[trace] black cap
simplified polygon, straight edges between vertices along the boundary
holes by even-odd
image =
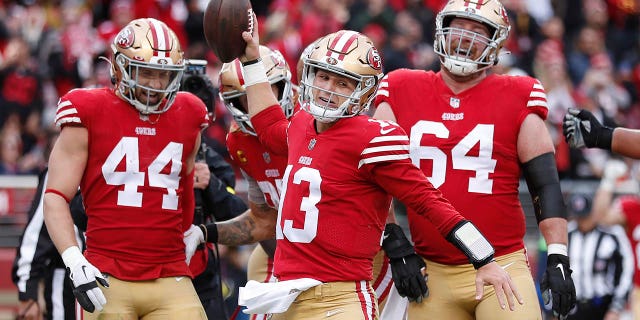
[[[567,208],[570,215],[577,217],[585,217],[589,215],[591,211],[592,205],[592,196],[585,194],[577,193],[569,196]]]

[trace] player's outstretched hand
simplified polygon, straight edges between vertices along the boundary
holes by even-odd
[[[501,308],[505,310],[507,302],[511,311],[515,310],[515,304],[514,297],[521,306],[524,302],[509,274],[497,263],[493,261],[477,269],[475,282],[476,286],[476,299],[481,300],[484,294],[484,285],[493,285],[499,303]]]
[[[70,277],[74,287],[73,292],[78,302],[84,310],[93,313],[96,309],[100,312],[107,301],[102,291],[98,286],[98,282],[102,287],[109,287],[108,281],[97,268],[87,261],[77,246],[73,246],[66,249],[61,255],[64,262],[70,273]]]
[[[191,259],[195,253],[197,247],[205,241],[203,232],[201,228],[192,224],[189,229],[184,233],[183,241],[185,245],[185,249],[186,259],[187,265],[189,265]]]
[[[427,284],[426,266],[422,258],[416,254],[413,246],[406,237],[400,226],[391,223],[386,225],[383,237],[382,246],[390,261],[392,272],[392,277],[398,292],[402,297],[406,297],[411,301],[415,301],[419,303],[429,294]]]
[[[613,129],[602,125],[595,117],[592,113],[586,110],[581,110],[570,108],[564,118],[563,125],[563,133],[568,144],[571,148],[594,147],[609,150],[611,150],[611,146],[613,134]]]
[[[570,268],[569,258],[561,254],[550,254],[547,259],[547,267],[541,282],[541,291],[544,304],[552,303],[553,314],[561,320],[566,319],[569,313],[576,303],[576,293],[574,284],[571,275],[572,272]]]

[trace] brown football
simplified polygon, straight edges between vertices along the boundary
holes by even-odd
[[[252,19],[253,11],[249,0],[210,0],[205,11],[203,24],[204,30],[204,34],[208,44],[220,60],[225,63],[230,62],[244,53],[246,43],[242,37],[242,31],[250,31],[253,27]]]

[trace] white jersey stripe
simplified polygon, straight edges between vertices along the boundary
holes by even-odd
[[[63,101],[59,103],[57,107],[56,111],[58,111],[63,108],[68,106],[72,105],[71,101]]]
[[[538,100],[529,100],[527,104],[527,107],[542,106],[546,108],[548,108],[547,103],[546,101]]]
[[[546,99],[546,95],[544,91],[531,91],[530,96],[530,97],[534,98],[532,97],[538,98],[542,98]]]
[[[385,89],[380,89],[380,87],[377,91],[376,96],[384,96],[389,97],[389,91]]]
[[[408,136],[404,135],[394,135],[392,136],[379,136],[372,139],[369,144],[375,143],[378,142],[399,141],[409,141],[409,140]]]
[[[404,150],[409,151],[409,145],[404,144],[406,145],[392,145],[376,147],[370,147],[363,150],[362,155],[373,153],[388,151],[393,151]]]
[[[373,157],[362,159],[360,161],[358,165],[358,168],[362,167],[362,165],[380,162],[393,161],[398,160],[409,159],[409,154],[407,153],[408,154],[394,155],[388,155]]]
[[[66,117],[68,118],[63,118],[57,121],[56,120],[56,125],[59,126],[66,123],[82,123],[79,117]]]
[[[58,112],[56,117],[56,121],[59,119],[69,115],[74,115],[78,113],[76,108],[69,108],[65,110]]]

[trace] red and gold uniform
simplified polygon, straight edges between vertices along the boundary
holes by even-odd
[[[490,75],[475,86],[455,95],[444,82],[440,73],[428,71],[400,69],[390,73],[383,78],[374,104],[389,103],[399,125],[409,133],[411,159],[462,215],[473,222],[494,247],[496,259],[501,265],[509,264],[507,270],[513,278],[522,277],[523,284],[516,283],[519,292],[525,296],[532,295],[536,302],[535,290],[524,252],[525,221],[518,190],[521,171],[517,149],[518,137],[521,124],[527,115],[534,114],[545,120],[547,115],[546,98],[543,86],[534,78]],[[407,208],[409,223],[417,253],[426,259],[431,295],[425,302],[433,301],[438,290],[431,285],[436,280],[433,270],[443,270],[444,274],[454,277],[456,272],[446,273],[447,266],[468,265],[468,259],[449,242],[437,235],[437,226],[423,219],[413,209]],[[475,288],[471,285],[466,288],[466,294],[473,300]],[[462,287],[473,282],[472,276],[469,283],[460,282]]]
[[[83,126],[89,131],[88,161],[80,186],[88,218],[86,258],[103,272],[122,280],[146,280],[172,276],[192,276],[186,264],[182,234],[191,223],[192,213],[183,214],[183,193],[192,190],[185,191],[185,160],[192,152],[201,128],[208,124],[207,113],[204,104],[194,95],[183,93],[178,94],[172,107],[163,114],[150,116],[149,122],[141,119],[140,113],[128,103],[116,96],[112,89],[75,89],[62,97],[58,106],[56,123],[62,126]]]
[[[288,123],[277,104],[259,113],[251,119],[261,141],[269,150],[280,150],[288,145],[288,162],[284,175],[276,234],[278,242],[276,250],[274,272],[279,280],[311,278],[324,282],[321,286],[303,292],[284,315],[289,319],[304,318],[305,314],[319,311],[312,305],[314,296],[334,292],[337,304],[362,319],[374,319],[378,312],[374,294],[371,286],[373,258],[380,250],[380,243],[392,195],[417,209],[435,225],[440,235],[444,236],[462,219],[445,199],[439,198],[440,192],[424,180],[424,176],[410,161],[408,151],[408,139],[403,130],[393,123],[373,120],[363,115],[342,119],[320,135],[316,133],[312,116],[305,112],[297,112]],[[398,176],[403,177],[403,183],[398,183]],[[354,299],[359,302],[353,311]],[[287,135],[287,130],[296,134]]]
[[[257,137],[233,128],[227,136],[227,145],[232,161],[250,177],[256,181],[264,195],[266,203],[273,208],[278,208],[282,186],[282,178],[287,162],[286,156],[279,155],[268,150],[261,144]],[[382,307],[392,285],[391,272],[388,259],[382,250],[375,256],[373,267],[373,279],[372,284],[378,299],[378,304]],[[255,280],[261,282],[272,282],[276,280],[273,274],[273,259],[270,259],[261,246],[256,246],[250,257],[249,269],[254,271],[248,274],[249,280]],[[256,314],[252,314],[250,319],[255,319]]]

